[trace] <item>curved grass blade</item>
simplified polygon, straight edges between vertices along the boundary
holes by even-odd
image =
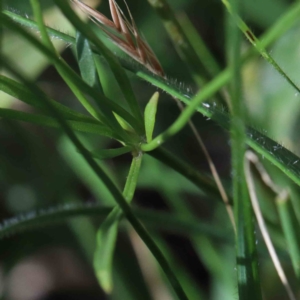
[[[88,41],[81,33],[77,32],[76,35],[76,44],[77,58],[79,67],[83,80],[92,87],[96,89],[103,94],[103,91],[96,67],[95,68],[94,55]]]
[[[166,0],[147,0],[150,4],[155,10],[160,17],[170,38],[183,61],[185,62],[188,68],[191,72],[191,74],[195,82],[199,85],[203,84],[210,79],[210,75],[204,67],[202,61],[198,57],[194,49],[191,45],[189,41],[186,37],[171,8]]]
[[[21,214],[8,219],[2,220],[0,224],[0,239],[10,238],[12,236],[24,232],[37,229],[41,227],[54,225],[58,223],[64,222],[71,218],[75,218],[80,216],[91,217],[95,217],[99,220],[104,220],[114,208],[113,206],[107,206],[91,204],[81,204],[72,202],[48,208],[36,210]],[[163,230],[164,232],[179,233],[184,235],[189,234],[199,234],[199,232],[208,236],[221,242],[231,243],[232,241],[226,237],[230,236],[226,230],[215,227],[210,223],[205,223],[183,217],[179,214],[174,214],[163,212],[152,212],[148,210],[133,208],[134,213],[138,218],[142,219],[145,224],[155,230]]]
[[[111,293],[113,288],[112,271],[112,267],[114,251],[117,235],[119,222],[122,216],[122,212],[119,207],[116,207],[108,216],[100,227],[97,233],[97,244],[94,256],[94,268],[100,285],[107,294]],[[138,153],[135,157],[133,157],[123,194],[127,202],[129,203],[132,201],[134,193],[136,188],[138,177],[139,172],[142,160],[142,153]]]
[[[206,69],[209,73],[211,77],[215,76],[220,73],[221,69],[218,63],[214,57],[212,53],[210,53],[210,52],[204,41],[188,17],[185,13],[181,13],[178,19],[178,21],[188,41],[190,42],[191,46],[194,50]]]
[[[28,104],[32,106],[40,109],[44,111],[43,105],[41,105],[40,101],[35,101],[34,95],[27,87],[20,83],[10,78],[0,74],[0,90],[10,95],[15,98]],[[80,121],[84,122],[91,123],[99,124],[99,121],[90,117],[86,116],[67,107],[53,100],[49,99],[65,118],[69,120]],[[47,98],[46,94],[43,95]]]
[[[246,23],[237,15],[233,17],[234,21],[250,42],[257,50],[265,60],[267,60],[275,69],[279,74],[283,76],[292,87],[299,93],[300,93],[300,89],[283,70],[266,50],[262,43],[260,41],[254,34],[250,29]],[[228,0],[222,0],[223,3],[227,9],[230,14],[232,15],[232,8]]]
[[[24,112],[11,109],[0,108],[0,117],[6,119],[26,122],[37,125],[56,128],[60,128],[60,126],[56,119],[43,115]],[[117,137],[112,130],[104,125],[100,124],[96,124],[88,123],[78,121],[74,121],[70,120],[72,121],[67,121],[69,126],[76,131],[95,134],[112,138],[118,139],[118,135]]]
[[[102,149],[91,151],[90,150],[90,155],[95,158],[98,159],[102,160],[116,157],[130,152],[133,149],[130,147],[120,147],[122,148],[110,149]]]

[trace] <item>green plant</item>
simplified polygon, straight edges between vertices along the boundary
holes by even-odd
[[[101,29],[91,30],[90,25],[80,20],[71,8],[68,1],[53,1],[77,31],[73,36],[45,26],[39,0],[30,0],[34,21],[7,10],[1,12],[0,27],[25,40],[45,56],[88,114],[79,112],[52,99],[31,79],[26,76],[7,55],[1,53],[2,66],[6,73],[0,74],[0,90],[35,108],[39,113],[0,107],[0,116],[5,120],[16,120],[49,127],[56,127],[69,138],[76,150],[69,151],[70,144],[63,139],[59,147],[61,153],[91,190],[100,202],[98,207],[76,203],[70,207],[62,205],[49,212],[38,212],[32,216],[5,221],[0,233],[3,238],[12,233],[68,219],[72,216],[89,216],[93,214],[102,219],[96,234],[95,224],[88,220],[84,224],[88,233],[82,232],[74,222],[71,227],[94,270],[101,287],[108,295],[114,292],[113,268],[116,243],[120,225],[131,231],[124,219],[128,222],[143,241],[158,263],[174,293],[180,299],[206,299],[204,294],[177,261],[155,227],[173,231],[183,230],[219,288],[233,290],[235,282],[225,275],[233,265],[229,255],[225,256],[216,247],[216,241],[223,238],[222,248],[225,252],[235,239],[238,295],[240,299],[262,299],[263,275],[259,276],[258,257],[265,254],[266,250],[262,247],[257,250],[254,217],[250,199],[256,189],[261,200],[255,213],[259,217],[260,209],[268,222],[270,233],[282,259],[290,255],[295,275],[295,283],[299,278],[299,243],[297,239],[300,217],[299,205],[295,200],[298,194],[296,186],[300,185],[300,170],[297,156],[252,126],[243,101],[242,68],[259,53],[287,82],[298,93],[300,89],[265,49],[275,41],[297,21],[300,5],[296,2],[259,40],[240,17],[240,1],[222,1],[229,12],[226,24],[227,68],[219,74],[221,67],[186,17],[178,18],[165,0],[148,1],[161,18],[172,41],[196,86],[201,88],[195,95],[168,79],[154,53],[139,32],[127,5],[128,17],[122,11],[114,0],[109,1],[113,21],[78,1],[70,1],[80,6]],[[181,200],[179,188],[168,177],[157,180],[159,173],[147,178],[164,197],[172,212],[165,214],[138,209],[131,202],[144,174],[141,165],[146,164],[150,155],[179,173],[201,190],[201,194],[215,201],[215,211],[226,209],[232,223],[226,232],[216,226],[204,222],[196,217],[191,207]],[[230,187],[220,180],[209,154],[191,120],[197,111],[230,132],[232,171],[232,194]],[[247,146],[251,148],[267,160],[266,166],[277,179],[290,189],[284,198],[277,198],[276,216],[273,221],[264,207],[270,204],[272,197],[265,186],[253,182],[250,168],[245,162]],[[158,127],[161,101],[157,92],[147,95],[148,102],[142,114],[140,102],[133,88],[132,81],[137,77],[164,91],[178,102],[186,105],[176,120],[157,134],[153,134]],[[164,148],[163,144],[176,137],[189,123],[213,173],[213,177],[198,170],[179,156]],[[115,158],[129,153],[131,157],[130,168],[123,188],[104,165],[95,161]],[[80,75],[65,61],[53,45],[54,39],[60,39],[71,46],[76,57]],[[120,48],[132,57],[136,62],[130,60],[121,53],[114,54],[97,35],[101,31]],[[241,54],[242,35],[240,29],[254,47]],[[100,149],[92,150],[96,137],[89,139],[89,134],[97,135],[97,140],[103,141]],[[151,298],[144,281],[139,288],[143,297]],[[117,148],[106,148],[107,138],[112,139],[118,144]],[[228,224],[228,218],[216,216],[211,216],[220,224]],[[130,299],[141,298],[125,284]],[[76,198],[74,191],[64,194],[61,200]],[[86,233],[96,244],[88,244],[84,237]],[[130,264],[137,278],[140,270]],[[269,174],[258,167],[263,179]],[[288,243],[288,249],[281,245],[285,238]],[[32,31],[40,32],[41,40],[34,35]],[[113,89],[118,89],[114,97],[110,94]],[[293,299],[293,292],[288,288],[289,297]],[[265,226],[259,221],[258,230]],[[280,194],[280,189],[274,188],[275,193]],[[149,174],[152,168],[148,163]],[[129,73],[135,78],[130,80]],[[151,281],[148,287],[153,288]]]

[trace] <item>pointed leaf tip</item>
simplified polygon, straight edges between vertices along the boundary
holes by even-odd
[[[154,128],[155,124],[157,108],[159,97],[159,93],[157,92],[155,92],[151,98],[146,106],[144,114],[145,122],[145,126],[147,143],[151,142]]]

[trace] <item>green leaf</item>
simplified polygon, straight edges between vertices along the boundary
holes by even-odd
[[[32,106],[40,109],[45,112],[46,111],[44,107],[41,102],[42,101],[37,101],[35,96],[33,92],[24,85],[10,78],[0,74],[0,90]],[[60,112],[66,119],[71,120],[82,121],[86,122],[99,124],[99,121],[90,117],[86,116],[67,107],[55,101],[50,99],[44,94],[48,99]]]
[[[113,288],[112,271],[112,267],[114,250],[117,236],[118,228],[118,224],[117,220],[119,220],[121,215],[119,209],[114,209],[102,224],[97,233],[97,244],[94,256],[94,267],[99,283],[102,288],[107,294],[111,293]]]
[[[97,277],[101,286],[106,293],[111,293],[113,287],[112,276],[112,267],[114,251],[116,240],[119,222],[122,216],[122,212],[120,208],[116,207],[109,215],[102,225],[100,227],[97,234],[97,244],[95,252],[94,261],[94,266]],[[132,201],[136,187],[142,159],[142,154],[139,154],[133,158],[129,172],[124,189],[123,195],[128,203]]]
[[[90,153],[92,157],[102,160],[104,159],[113,158],[119,156],[123,154],[128,153],[132,150],[131,147],[120,147],[122,148],[110,149],[102,149],[91,151]]]
[[[100,92],[103,93],[103,91],[94,62],[94,55],[92,51],[89,43],[87,39],[79,32],[77,32],[76,35],[76,44],[77,58],[81,75],[81,76],[85,82],[96,89]]]
[[[57,128],[61,127],[58,121],[54,118],[42,115],[37,114],[33,114],[25,112],[9,109],[0,108],[0,117],[13,120],[22,121],[38,125]],[[100,124],[95,124],[76,121],[67,121],[68,124],[73,130],[105,136],[116,139],[119,138],[113,132],[112,130],[104,125]]]
[[[159,93],[157,92],[155,92],[153,96],[151,98],[146,106],[144,114],[145,122],[145,127],[147,143],[151,142],[154,128],[155,125],[157,108],[159,97]]]

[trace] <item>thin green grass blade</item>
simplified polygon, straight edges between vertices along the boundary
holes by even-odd
[[[5,119],[12,120],[27,122],[32,124],[56,128],[60,128],[60,126],[56,119],[44,115],[34,114],[29,113],[15,110],[11,109],[0,108],[0,117]],[[77,121],[67,121],[68,125],[74,130],[76,131],[95,134],[104,136],[116,139],[118,138],[111,129],[101,124],[96,124],[88,123]]]
[[[157,108],[159,97],[159,93],[157,92],[156,91],[147,104],[145,108],[144,114],[145,124],[146,137],[147,143],[151,142],[154,129],[155,125]]]
[[[231,154],[233,181],[233,194],[236,229],[236,253],[237,275],[239,299],[243,300],[258,299],[262,299],[259,276],[258,275],[258,263],[256,253],[256,248],[254,232],[252,208],[248,193],[244,172],[244,158],[246,147],[246,127],[244,122],[245,118],[245,107],[242,101],[242,93],[241,70],[240,58],[241,46],[241,36],[239,31],[230,18],[227,29],[228,57],[228,61],[232,68],[232,83],[230,87],[232,112],[230,136],[231,138]],[[231,0],[232,10],[232,19],[235,20],[239,11],[239,0]]]
[[[71,218],[83,217],[95,217],[99,220],[105,220],[109,214],[116,207],[112,206],[108,206],[89,204],[76,203],[72,202],[48,208],[36,210],[21,214],[8,219],[2,220],[0,224],[0,239],[8,238],[14,235],[24,232],[37,229],[46,226],[52,226],[61,222],[64,222]],[[228,233],[226,229],[220,228],[212,225],[211,223],[199,222],[190,218],[183,217],[181,214],[177,214],[162,212],[155,212],[144,209],[133,208],[134,213],[138,218],[142,219],[145,224],[154,230],[163,230],[164,232],[179,233],[184,235],[189,234],[198,234],[200,232],[219,242],[232,243],[232,239],[228,238]]]
[[[137,129],[139,133],[144,133],[143,122],[142,115],[140,109],[129,80],[125,72],[115,57],[104,45],[91,30],[89,26],[88,26],[79,19],[72,10],[67,2],[63,2],[55,0],[56,5],[58,6],[75,28],[79,31],[93,43],[101,54],[103,55],[109,64],[113,73],[114,73],[115,77],[118,82],[132,113],[138,121],[139,125]]]
[[[237,25],[244,34],[251,44],[253,45],[263,58],[267,60],[275,69],[279,74],[283,76],[292,87],[299,93],[300,93],[300,89],[283,70],[266,50],[264,46],[260,41],[254,34],[245,22],[238,16],[234,18]],[[223,3],[227,9],[230,14],[232,14],[232,8],[228,0],[222,0]]]
[[[40,101],[36,101],[33,94],[27,87],[20,83],[10,78],[0,74],[0,90],[25,103],[42,110],[45,108],[41,105]],[[65,119],[84,122],[91,123],[99,124],[99,121],[90,117],[86,116],[67,107],[53,100],[49,99],[52,103],[60,112],[65,118]],[[43,96],[47,97],[46,95]]]
[[[132,149],[131,147],[120,147],[122,148],[110,149],[102,149],[91,151],[90,150],[90,155],[95,158],[98,159],[102,160],[112,158],[117,157],[124,154],[128,153],[133,150]]]
[[[161,19],[169,36],[173,43],[180,56],[187,66],[191,73],[192,77],[197,84],[200,85],[204,84],[210,77],[202,62],[198,57],[194,49],[191,45],[189,41],[186,37],[176,18],[174,13],[169,5],[166,0],[147,0],[150,4],[155,10]]]
[[[97,233],[97,244],[94,256],[94,268],[100,285],[104,291],[109,295],[112,291],[113,287],[112,270],[113,258],[114,252],[118,229],[118,225],[120,220],[122,216],[122,212],[119,207],[115,207],[112,211],[107,218],[100,227]],[[139,172],[141,166],[142,158],[142,153],[138,153],[135,157],[133,157],[128,175],[124,189],[123,194],[127,202],[129,203],[132,201],[134,193],[136,188]]]
[[[203,64],[206,69],[209,73],[211,77],[212,78],[218,74],[220,73],[221,69],[218,63],[214,57],[210,52],[208,48],[200,35],[195,28],[190,20],[186,14],[182,13],[179,17],[178,20],[181,27],[186,37],[190,43],[192,48],[193,48],[199,59]]]
[[[76,37],[76,46],[77,58],[80,71],[82,77],[84,81],[92,87],[96,89],[103,94],[103,90],[101,84],[97,71],[94,60],[94,55],[88,41],[81,33],[77,32]]]
[[[193,183],[202,191],[207,195],[214,199],[221,201],[220,195],[215,183],[212,177],[208,175],[203,174],[197,171],[191,166],[180,158],[162,147],[159,147],[153,151],[145,153],[155,158],[179,173]],[[227,190],[226,192],[229,196],[231,192]]]
[[[299,281],[300,279],[300,243],[299,232],[300,228],[294,211],[291,203],[290,198],[281,199],[279,195],[276,199],[276,203],[279,214],[280,219],[287,246],[294,270],[296,276]]]

